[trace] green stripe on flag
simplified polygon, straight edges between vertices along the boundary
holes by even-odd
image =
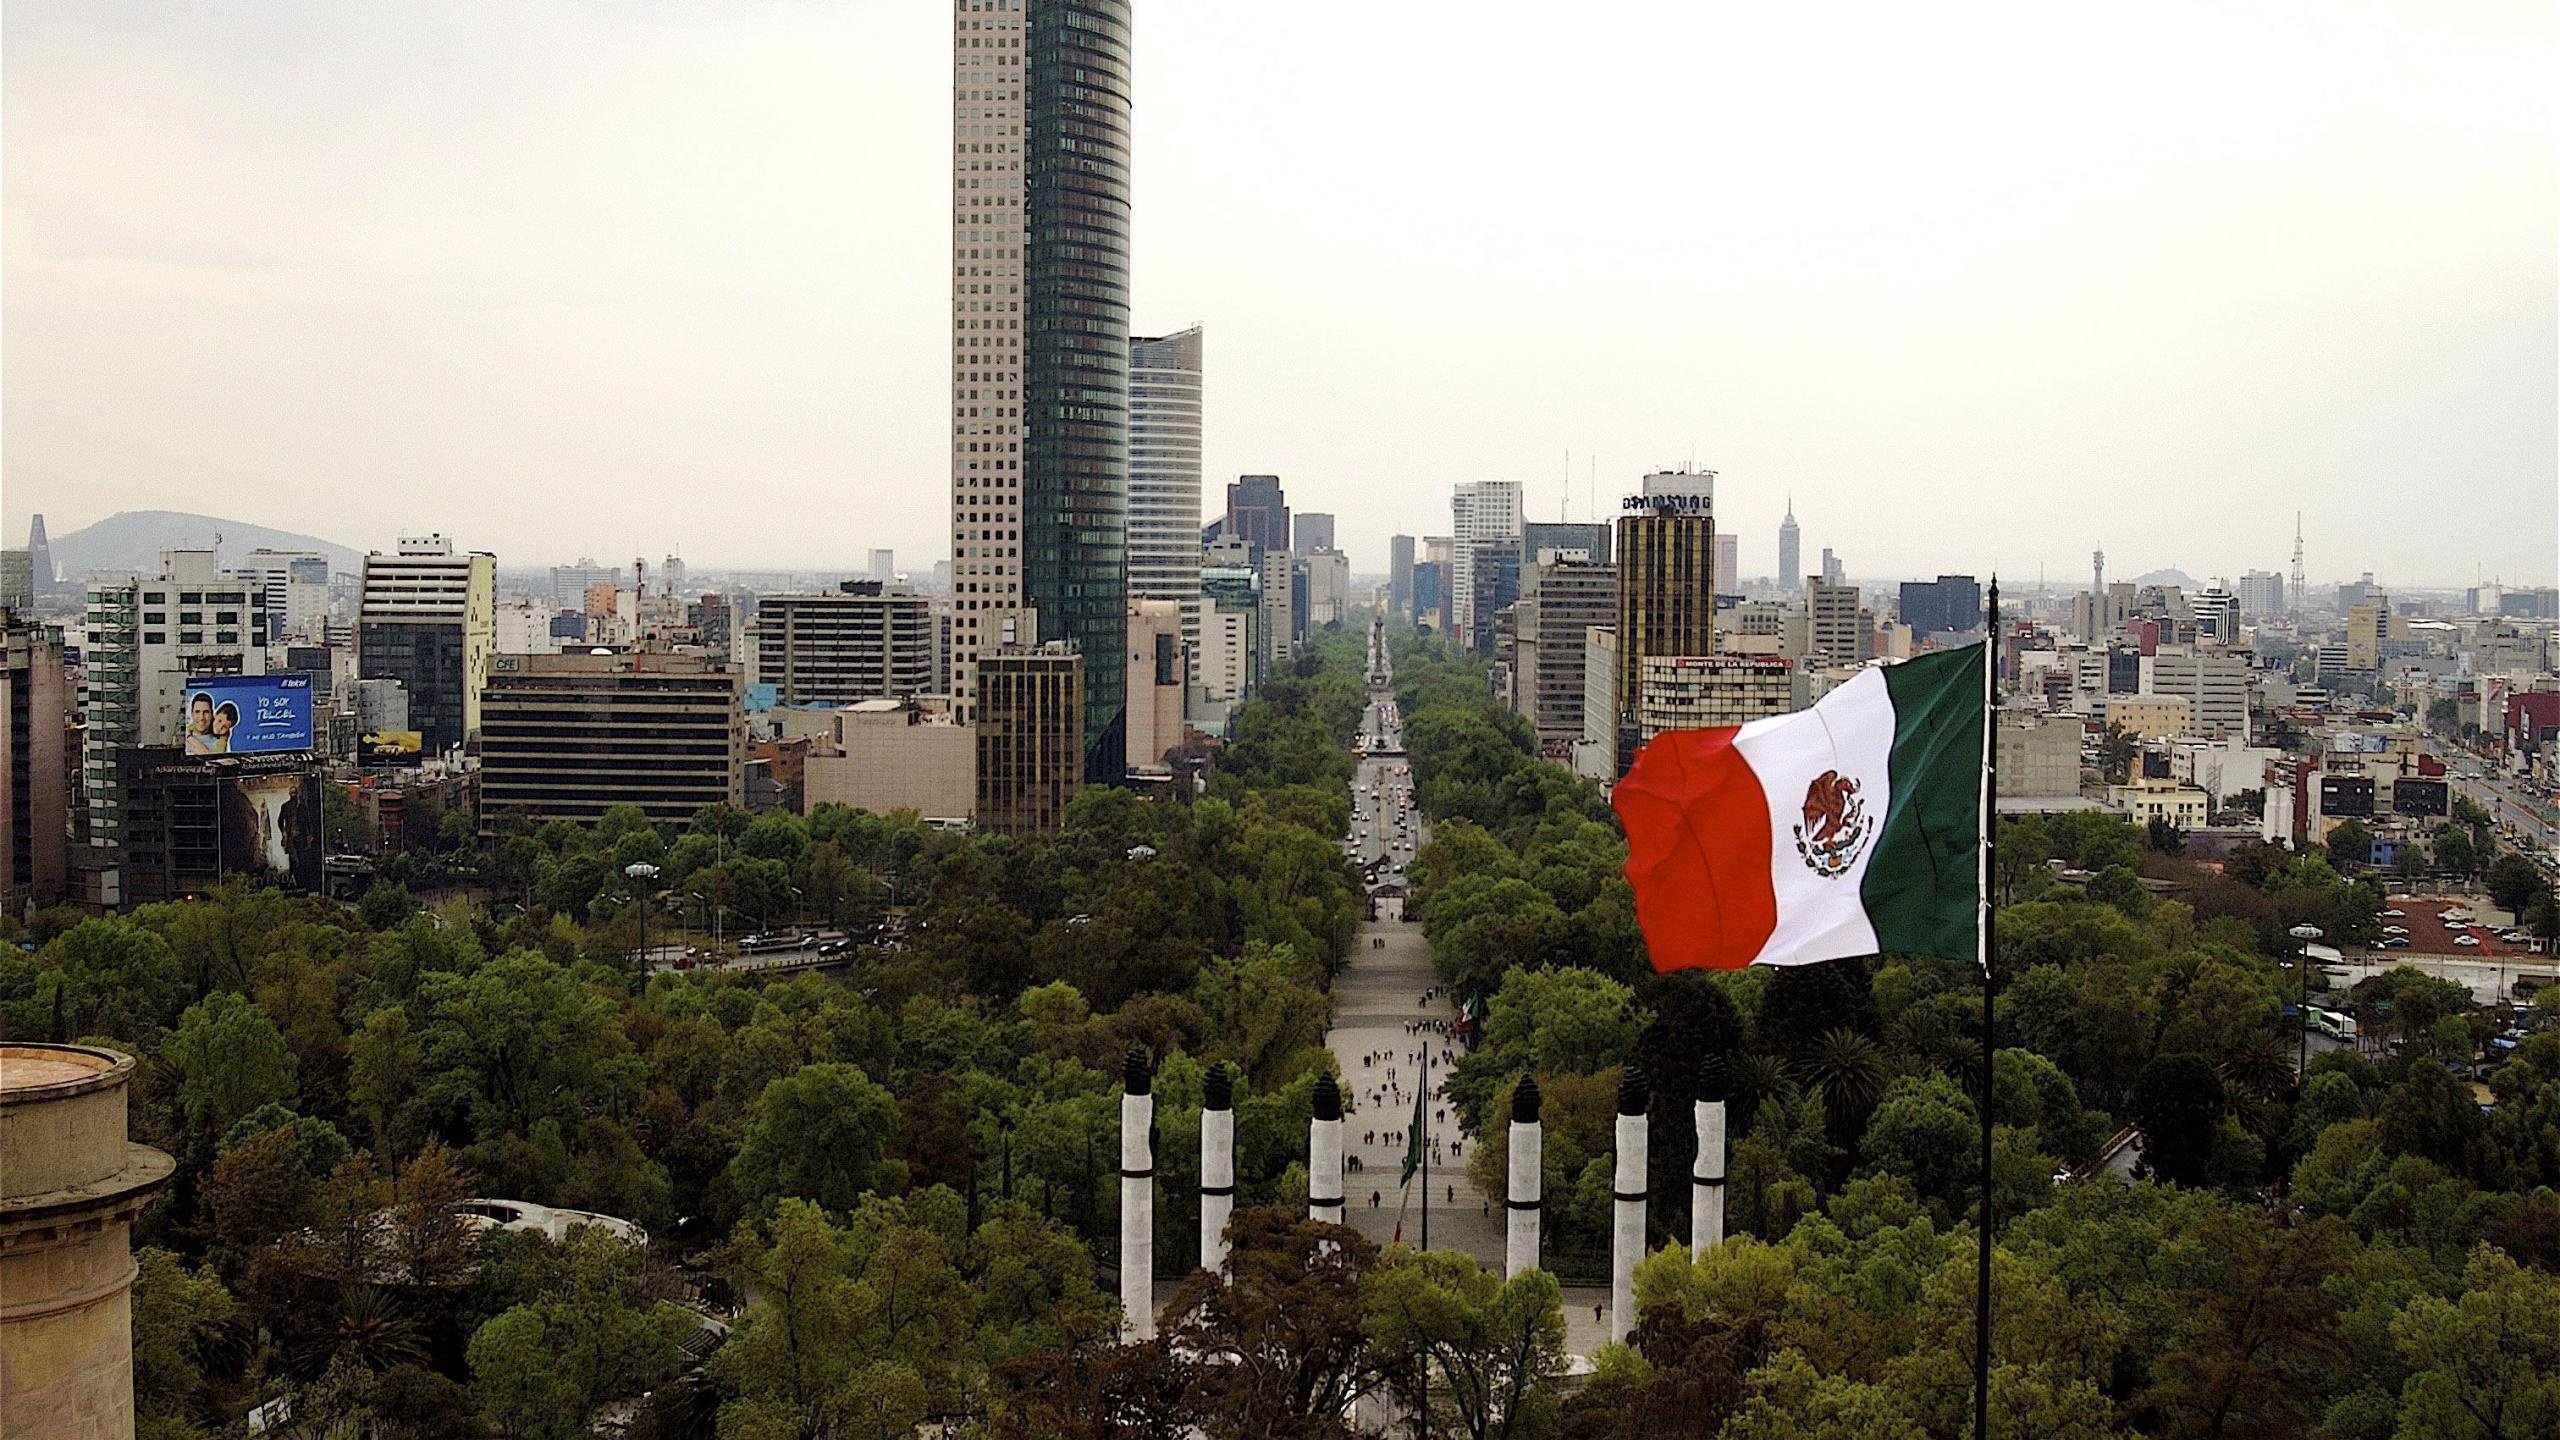
[[[1891,803],[1863,881],[1861,897],[1873,923],[1880,951],[1971,960],[1977,958],[1977,919],[1986,646],[1978,645],[1928,655],[1883,669],[1896,727],[1889,760]]]

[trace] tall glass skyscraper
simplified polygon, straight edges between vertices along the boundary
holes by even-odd
[[[1129,593],[1133,599],[1167,599],[1181,606],[1182,634],[1191,673],[1196,676],[1201,617],[1201,559],[1203,334],[1198,326],[1171,335],[1130,339],[1130,496],[1128,534]]]
[[[961,716],[976,718],[975,661],[981,648],[1070,640],[1082,656],[1086,749],[1095,778],[1117,778],[1122,754],[1129,464],[1128,189],[1130,7],[1126,0],[954,0],[953,422],[953,684]]]

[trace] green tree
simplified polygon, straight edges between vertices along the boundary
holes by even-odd
[[[2548,895],[2550,885],[2533,863],[2520,855],[2510,853],[2500,855],[2488,865],[2483,884],[2493,905],[2511,914],[2520,915],[2538,896]]]
[[[1196,1271],[1179,1286],[1167,1309],[1165,1329],[1176,1347],[1200,1361],[1192,1397],[1212,1440],[1302,1440],[1353,1434],[1347,1416],[1351,1401],[1382,1378],[1366,1332],[1362,1277],[1376,1258],[1376,1246],[1352,1229],[1296,1219],[1274,1208],[1239,1208],[1230,1223],[1231,1260],[1226,1272]]]
[[[588,1109],[613,1109],[632,1103],[642,1072],[611,1001],[586,989],[572,975],[538,953],[511,951],[468,972],[429,973],[418,984],[421,1097],[436,1112],[465,1119],[482,1138],[527,1131],[538,1117],[573,1117]]]
[[[625,1242],[597,1227],[574,1230],[547,1269],[548,1281],[534,1295],[485,1321],[471,1337],[466,1357],[480,1410],[505,1435],[557,1440],[588,1434],[590,1413],[605,1400],[628,1395],[672,1372],[681,1357],[676,1345],[696,1327],[692,1315],[680,1307],[649,1299],[636,1254]]]
[[[1907,1180],[1944,1222],[1964,1213],[1978,1186],[1974,1157],[1978,1147],[1978,1110],[1951,1078],[1936,1074],[1896,1081],[1869,1118],[1860,1145],[1863,1173],[1895,1175]]]
[[[1507,1282],[1462,1251],[1412,1251],[1398,1247],[1368,1277],[1366,1332],[1376,1360],[1390,1384],[1410,1401],[1419,1401],[1418,1385],[1427,1374],[1455,1421],[1454,1432],[1476,1440],[1547,1435],[1556,1423],[1567,1361],[1560,1291],[1552,1274],[1534,1268]]]
[[[2326,853],[2333,866],[2344,872],[2370,864],[2372,857],[2373,837],[2371,831],[2359,820],[2351,818],[2341,822],[2328,833],[2325,844]]]
[[[2225,1090],[2211,1062],[2192,1053],[2157,1056],[2143,1069],[2135,1090],[2135,1114],[2142,1129],[2145,1161],[2159,1178],[2188,1186],[2208,1182],[2215,1135],[2225,1107]]]
[[[179,1102],[190,1126],[202,1134],[220,1134],[260,1105],[289,1102],[295,1097],[296,1058],[271,1020],[255,1005],[237,993],[223,992],[208,997],[186,1011],[164,1054],[180,1073]]]
[[[214,1422],[211,1383],[224,1377],[225,1340],[237,1321],[233,1297],[209,1266],[190,1270],[177,1255],[154,1245],[135,1251],[136,1273],[132,1294],[134,1395],[144,1434],[190,1433],[191,1427]]]
[[[2415,1295],[2390,1325],[2390,1334],[2410,1372],[2402,1390],[2398,1435],[2405,1440],[2493,1440],[2560,1433],[2560,1281],[2550,1273],[2525,1268],[2485,1244],[2474,1251],[2465,1272],[2463,1293],[2449,1299],[2429,1294]]]
[[[898,1118],[894,1098],[858,1067],[840,1062],[807,1065],[767,1085],[750,1117],[731,1172],[741,1200],[760,1210],[787,1196],[805,1197],[827,1210],[842,1213],[884,1183],[883,1155]]]

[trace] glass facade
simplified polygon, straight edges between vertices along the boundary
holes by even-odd
[[[1083,656],[1084,737],[1088,775],[1117,780],[1123,765],[1129,480],[1129,230],[1130,8],[1125,0],[1035,0],[1029,7],[1025,53],[1026,207],[1022,573],[1024,603],[1038,612],[1041,640],[1071,640]]]

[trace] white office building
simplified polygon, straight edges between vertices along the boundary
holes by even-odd
[[[1128,528],[1128,587],[1132,600],[1166,600],[1178,604],[1185,650],[1196,673],[1202,615],[1200,587],[1204,344],[1201,326],[1162,336],[1130,339],[1130,502]]]
[[[1453,631],[1462,637],[1472,633],[1477,621],[1474,609],[1476,584],[1475,569],[1483,542],[1518,541],[1524,531],[1523,488],[1518,481],[1481,481],[1460,483],[1452,494],[1454,531],[1449,574]]]

